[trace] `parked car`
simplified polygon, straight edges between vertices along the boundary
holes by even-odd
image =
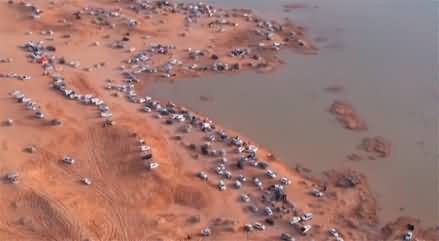
[[[197,174],[198,177],[205,181],[209,180],[208,179],[208,176],[205,172],[201,171]]]
[[[206,229],[202,229],[200,233],[201,235],[206,237],[211,235],[211,230],[208,228],[204,228]]]
[[[293,238],[290,234],[286,233],[282,233],[280,237],[281,240],[286,241],[295,241],[294,236]]]
[[[220,180],[217,185],[220,191],[222,191],[226,190],[226,188],[225,184],[223,180]]]
[[[153,170],[158,168],[159,166],[159,164],[155,162],[150,162],[146,164],[147,169],[149,170]]]
[[[254,223],[253,226],[253,227],[258,230],[263,231],[266,229],[266,226],[262,224],[257,222],[258,223]]]
[[[250,202],[250,197],[246,194],[242,194],[240,197],[241,202],[247,203]]]

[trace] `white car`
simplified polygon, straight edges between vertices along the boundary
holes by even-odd
[[[158,168],[159,166],[159,164],[155,162],[150,162],[146,164],[147,169],[149,170],[153,170]]]
[[[91,185],[92,183],[90,179],[86,178],[82,178],[81,181],[84,185]]]
[[[266,171],[266,176],[270,177],[271,179],[275,179],[277,175],[273,171],[269,170]]]
[[[213,130],[212,129],[210,124],[206,122],[203,122],[201,126],[201,130],[204,132],[209,131]]]
[[[206,236],[206,237],[211,235],[211,230],[208,228],[204,228],[206,229],[202,229],[200,233],[202,236]]]
[[[246,194],[242,194],[240,197],[241,202],[247,203],[250,202],[250,197]]]
[[[238,137],[234,137],[233,139],[232,137],[231,143],[236,146],[241,146],[242,144],[242,140]]]
[[[10,96],[18,97],[16,96],[21,95],[23,94],[18,90],[15,90],[15,91],[10,92]]]
[[[216,139],[214,135],[209,135],[206,137],[207,141],[212,142],[214,142]]]
[[[329,231],[330,234],[334,237],[339,237],[339,235],[336,229],[335,228],[331,228]]]
[[[305,225],[301,227],[300,230],[303,235],[306,235],[307,231],[308,233],[309,231],[312,227],[311,225]]]
[[[271,208],[269,207],[265,207],[264,209],[264,213],[269,216],[272,216],[273,214],[273,212]]]
[[[248,154],[249,153],[253,153],[256,154],[256,153],[258,150],[259,149],[255,146],[251,145],[249,145],[247,149]]]
[[[258,183],[261,183],[260,179],[256,177],[255,177],[252,179],[254,184],[257,186],[258,186]]]
[[[101,112],[100,114],[102,118],[108,118],[112,117],[112,113],[108,111],[104,111],[106,112]]]
[[[253,226],[255,229],[262,231],[266,229],[265,225],[264,225],[260,223],[254,223]]]
[[[323,195],[323,191],[322,193],[321,191],[317,189],[313,189],[311,192],[314,197],[319,197],[317,198],[322,197],[323,197],[324,193]]]
[[[235,180],[234,185],[235,188],[238,189],[241,187],[241,182],[239,180]]]
[[[43,113],[39,111],[37,111],[36,113],[35,111],[35,116],[40,119],[44,119],[45,116],[44,113]]]
[[[90,103],[95,105],[98,106],[103,104],[104,103],[101,99],[94,97],[96,98],[91,98],[90,101]]]
[[[33,103],[27,103],[25,106],[27,110],[34,111],[38,110],[37,109],[36,105]]]
[[[289,178],[283,177],[280,179],[281,184],[284,185],[290,185],[291,184],[291,180],[287,179]]]
[[[32,101],[30,98],[24,97],[21,99],[19,99],[21,102],[26,104],[27,103],[31,103]]]
[[[412,240],[413,236],[413,232],[411,231],[407,231],[403,236],[403,240],[405,241],[409,241]]]
[[[301,218],[303,221],[307,221],[312,219],[313,218],[313,214],[308,212],[309,213],[304,213]]]
[[[237,153],[242,153],[245,149],[245,148],[241,146],[237,148]]]
[[[254,228],[252,224],[245,224],[244,226],[244,230],[247,232],[251,232],[255,229]]]
[[[250,160],[248,161],[249,165],[250,165],[254,167],[258,167],[260,165],[259,162],[258,162],[254,160]]]
[[[20,102],[24,102],[22,100],[26,98],[24,94],[20,93],[16,93],[18,94],[14,95],[17,101]]]
[[[75,161],[72,157],[68,156],[65,156],[63,160],[64,163],[69,165],[73,165],[75,162]]]
[[[258,182],[257,184],[256,182],[256,185],[259,190],[263,190],[263,186],[262,182]]]
[[[215,169],[215,171],[218,175],[222,176],[223,174],[224,176],[225,168],[221,166],[217,166]]]
[[[184,116],[185,115],[179,114],[175,114],[172,116],[172,120],[173,119],[180,122],[184,122],[186,120]]]
[[[297,216],[294,216],[289,222],[290,225],[294,225],[298,224],[301,220],[301,218]]]
[[[151,147],[147,145],[141,145],[140,147],[141,151],[146,152],[151,150]]]
[[[240,174],[237,178],[237,180],[239,180],[241,182],[246,182],[246,180],[247,180],[245,176],[241,175]]]
[[[197,174],[198,177],[205,181],[209,180],[208,179],[208,176],[205,172],[201,171]]]
[[[220,191],[222,191],[226,190],[226,188],[225,184],[223,180],[220,180],[217,185]]]

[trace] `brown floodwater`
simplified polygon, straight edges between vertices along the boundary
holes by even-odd
[[[253,8],[266,17],[276,19],[287,17],[304,26],[322,51],[316,56],[305,56],[286,51],[282,52],[281,57],[286,63],[273,73],[263,74],[248,72],[236,75],[215,75],[205,78],[183,80],[172,83],[166,80],[159,80],[147,83],[145,91],[147,95],[169,100],[203,113],[225,126],[237,130],[270,149],[279,157],[292,166],[299,164],[312,169],[316,175],[323,171],[336,168],[351,168],[368,175],[370,185],[378,200],[381,208],[380,215],[384,222],[401,215],[418,216],[426,225],[439,225],[438,140],[439,131],[438,126],[439,98],[438,92],[438,1],[432,0],[417,1],[407,0],[310,0],[305,1],[219,0],[213,2],[226,7],[240,7]],[[392,142],[392,153],[389,159],[348,161],[346,155],[353,152],[364,136],[381,135]],[[354,132],[343,129],[327,111],[334,99],[349,100],[370,128],[367,132]],[[302,4],[300,8],[294,8],[285,13],[283,4]],[[324,91],[330,86],[343,86],[337,93]]]

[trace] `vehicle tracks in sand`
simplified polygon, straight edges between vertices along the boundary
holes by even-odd
[[[33,213],[32,217],[34,221],[32,227],[33,231],[39,233],[40,235],[47,236],[48,240],[58,240],[59,237],[64,237],[65,239],[76,240],[80,240],[82,232],[81,225],[73,214],[63,203],[56,199],[52,198],[47,194],[30,187],[26,187],[27,191],[19,200],[20,204],[23,208],[30,208],[29,213]]]
[[[115,240],[128,241],[127,229],[128,225],[120,208],[119,203],[117,199],[117,194],[110,194],[110,192],[116,193],[108,186],[105,187],[99,183],[95,183],[92,188],[94,193],[98,198],[98,202],[99,206],[105,209],[103,212],[97,215],[101,225],[101,229],[95,231],[98,235],[101,240]],[[111,212],[107,212],[106,210],[111,210]]]

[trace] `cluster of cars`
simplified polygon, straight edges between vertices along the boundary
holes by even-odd
[[[18,91],[18,90],[11,93],[11,96],[17,100],[17,102],[22,103],[25,107],[27,110],[31,111],[36,118],[40,119],[44,119],[46,117],[40,108],[40,106],[30,98],[26,96],[20,91]],[[9,120],[9,124],[12,124],[11,120],[10,122]]]
[[[206,129],[213,123],[196,119],[188,118],[191,122],[192,126],[199,128],[199,130],[207,133],[207,143],[201,144],[200,149],[201,153],[207,156],[214,157],[221,157],[218,164],[213,167],[213,171],[219,178],[216,185],[219,191],[227,191],[227,186],[226,181],[230,180],[231,186],[239,190],[243,184],[247,182],[247,177],[242,174],[237,175],[233,175],[229,168],[235,165],[229,163],[226,157],[226,152],[222,152],[220,156],[218,151],[214,149],[212,143],[216,141],[222,142],[227,145],[235,148],[236,152],[232,152],[241,156],[236,163],[236,167],[241,170],[248,166],[263,170],[267,178],[272,179],[278,179],[277,175],[273,170],[269,169],[269,165],[263,161],[258,161],[256,155],[258,148],[245,142],[239,136],[229,136],[223,131],[217,131],[213,132],[214,128]],[[263,190],[262,199],[267,205],[261,209],[257,207],[256,203],[252,203],[251,197],[247,194],[241,194],[239,199],[242,204],[249,204],[249,208],[252,212],[266,216],[270,223],[274,224],[274,218],[275,212],[270,204],[274,202],[286,200],[286,195],[284,191],[284,186],[291,184],[291,180],[286,177],[279,178],[278,184],[274,184],[268,188],[264,188],[262,178],[254,176],[251,180],[254,186],[262,192]],[[312,225],[304,223],[312,219],[313,213],[305,213],[299,217],[294,217],[290,224],[297,229],[297,231],[305,235],[311,230]],[[246,224],[243,227],[246,232],[251,232],[255,230],[263,231],[267,228],[264,224],[258,222]],[[210,180],[206,171],[200,171],[195,174],[200,179],[204,181]],[[295,239],[288,233],[283,233],[279,239],[287,241]],[[207,232],[208,228],[202,230],[201,233],[204,237],[210,235],[211,231]],[[216,153],[214,156],[210,153]]]
[[[108,105],[101,99],[90,94],[84,95],[80,94],[73,90],[67,87],[63,78],[57,75],[52,75],[53,83],[52,87],[63,95],[67,98],[71,100],[75,100],[85,105],[95,106],[97,109],[101,118],[103,118],[105,123],[112,123],[112,114]]]
[[[42,13],[43,13],[43,10],[39,8],[35,5],[32,3],[22,1],[21,3],[24,7],[26,10],[30,10],[31,14],[31,17],[34,19],[38,19],[40,18]],[[8,3],[11,4],[14,2],[11,0],[9,0]]]
[[[145,144],[145,143],[144,139],[140,139],[139,138],[138,143],[140,146],[140,155],[143,161],[144,159],[145,163],[145,167],[149,170],[154,170],[158,168],[159,167],[159,163],[152,161],[153,155],[151,146]]]
[[[136,1],[130,4],[128,8],[138,15],[142,15],[149,18],[158,12],[183,15],[188,26],[196,22],[201,17],[214,18],[208,24],[208,28],[214,28],[218,31],[225,31],[224,26],[237,27],[238,25],[229,17],[241,18],[249,22],[255,23],[255,32],[261,34],[266,41],[272,41],[275,33],[283,32],[284,30],[280,24],[253,16],[245,11],[217,9],[210,5],[202,2],[192,3],[179,3],[158,0],[154,1]],[[241,65],[237,63],[232,64],[221,62],[217,54],[212,54],[211,57],[215,63],[202,65],[197,63],[188,63],[184,65],[181,61],[171,58],[167,61],[159,63],[155,65],[150,61],[155,54],[168,55],[177,48],[174,44],[152,43],[143,50],[135,54],[127,61],[132,67],[130,74],[151,73],[160,73],[160,76],[167,78],[176,75],[173,72],[174,67],[178,65],[182,69],[198,71],[231,71],[240,69]],[[82,15],[94,17],[93,23],[102,26],[108,26],[113,28],[117,25],[126,25],[130,27],[136,27],[140,23],[135,19],[129,17],[123,13],[122,9],[115,9],[109,10],[98,8],[85,8],[74,14],[80,20]],[[129,36],[125,36],[120,40],[113,41],[112,47],[119,49],[128,49],[133,53],[136,49],[130,48],[128,44],[130,40]],[[240,57],[244,57],[250,54],[250,48],[234,48],[228,54],[229,56]],[[196,60],[200,57],[209,55],[208,51],[188,49],[190,59]],[[273,42],[270,46],[275,50],[279,50],[283,44],[279,42]],[[261,60],[260,56],[256,57],[252,56],[255,60]],[[265,48],[265,44],[258,47]],[[150,36],[143,36],[146,38]]]
[[[94,24],[105,27],[114,28],[118,25],[124,25],[131,28],[135,27],[139,24],[137,20],[122,13],[121,9],[115,9],[109,10],[101,8],[86,7],[77,12],[76,11],[74,15],[78,21],[84,16],[90,16],[94,17],[93,22]]]
[[[30,80],[33,78],[30,75],[14,73],[9,73],[7,74],[0,74],[0,78],[14,78],[18,80]]]
[[[219,161],[213,168],[213,172],[219,178],[216,184],[219,191],[226,191],[228,186],[227,181],[231,181],[231,188],[240,189],[246,183],[248,178],[242,174],[237,175],[233,175],[229,167],[235,162],[229,162],[226,157],[226,152],[214,149],[212,144],[217,141],[221,142],[229,146],[233,146],[236,151],[232,152],[241,155],[236,162],[239,171],[247,166],[263,170],[266,177],[273,180],[278,179],[278,183],[265,188],[261,178],[255,176],[251,178],[251,183],[262,192],[262,200],[268,205],[262,208],[258,208],[256,203],[252,203],[252,200],[248,194],[241,194],[239,198],[240,202],[244,204],[248,204],[250,211],[256,214],[261,214],[267,217],[267,223],[274,224],[274,218],[276,211],[269,205],[274,202],[281,202],[287,199],[284,190],[284,186],[291,184],[291,180],[286,177],[282,177],[278,178],[277,173],[270,169],[268,164],[263,161],[257,160],[256,155],[258,148],[247,143],[237,136],[229,136],[223,131],[216,131],[215,125],[211,122],[194,116],[186,110],[179,112],[174,104],[168,104],[162,107],[159,101],[156,101],[147,96],[145,102],[153,110],[166,115],[173,119],[177,116],[181,115],[181,121],[177,122],[184,124],[189,121],[191,126],[197,128],[201,131],[206,133],[206,143],[200,145],[201,154],[211,157],[219,157]],[[312,229],[312,225],[308,222],[313,219],[313,214],[309,212],[305,212],[300,216],[293,216],[289,223],[295,230],[303,235],[308,234]],[[257,230],[262,231],[267,228],[264,224],[257,222],[245,224],[242,228],[247,232],[251,232]],[[201,180],[206,182],[210,179],[207,171],[198,171],[195,176]],[[296,240],[290,233],[282,233],[279,240],[290,241]],[[200,235],[209,237],[212,233],[212,229],[206,228],[201,230]],[[316,197],[322,197],[324,193],[316,188],[310,193]],[[340,235],[331,228],[330,233],[338,241],[343,241]],[[191,149],[196,150],[198,146],[194,145]],[[165,111],[160,108],[165,108]]]

